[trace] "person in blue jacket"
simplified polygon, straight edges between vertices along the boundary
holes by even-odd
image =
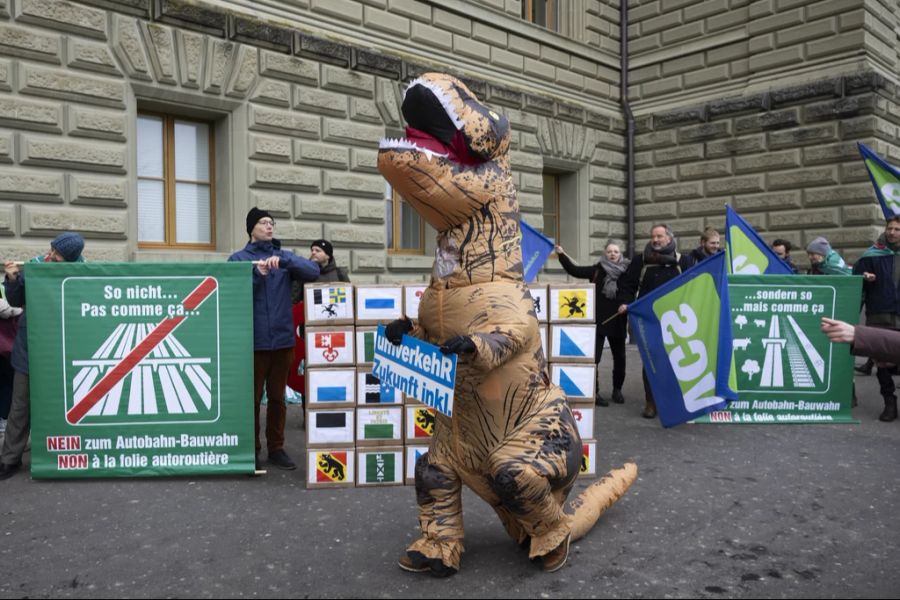
[[[269,463],[283,469],[293,470],[297,466],[284,450],[284,435],[286,416],[286,408],[284,396],[295,343],[293,328],[291,295],[292,281],[314,281],[320,274],[319,266],[314,262],[282,249],[280,241],[274,238],[275,221],[269,212],[254,207],[247,214],[246,227],[250,240],[246,246],[229,257],[228,261],[250,261],[254,262],[253,275],[254,372],[255,424],[255,443],[258,467],[261,448],[259,415],[262,395],[265,387],[268,400],[266,419],[266,440]]]

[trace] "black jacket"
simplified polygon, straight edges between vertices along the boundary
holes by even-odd
[[[643,253],[634,258],[626,271],[619,279],[617,300],[619,304],[629,304],[639,297],[655,289],[686,271],[691,265],[688,258],[682,255],[678,259],[677,264],[665,265],[649,265],[644,269]]]
[[[616,318],[604,325],[600,324],[617,312],[619,304],[616,298],[608,299],[603,295],[602,290],[607,274],[599,262],[592,266],[576,266],[567,255],[558,255],[559,261],[568,274],[576,278],[587,279],[596,285],[595,302],[596,335],[613,338],[625,338],[627,319],[623,317]]]
[[[339,281],[344,282],[350,282],[349,277],[344,269],[337,267],[334,258],[330,257],[328,263],[320,269],[320,276],[313,282],[318,283]],[[292,288],[292,303],[295,304],[303,300],[303,296],[304,282],[295,282]]]

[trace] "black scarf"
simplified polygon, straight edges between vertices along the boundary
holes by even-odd
[[[677,263],[676,250],[676,244],[674,238],[669,244],[658,250],[654,249],[651,243],[647,244],[643,253],[643,260],[645,265],[673,265]]]

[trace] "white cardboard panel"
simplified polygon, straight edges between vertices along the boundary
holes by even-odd
[[[406,405],[405,408],[406,413],[405,440],[407,444],[422,443],[428,443],[433,435],[436,413],[435,409],[426,406],[422,404]]]
[[[325,366],[355,366],[355,332],[352,326],[346,327],[335,327],[319,328],[307,327],[305,331],[306,341],[306,363],[308,367]]]
[[[553,324],[550,327],[550,361],[595,363],[595,344],[596,328],[593,324],[587,325]]]
[[[306,370],[306,407],[310,409],[321,407],[331,407],[343,405],[354,404],[356,399],[356,370],[352,368],[331,369],[311,368]]]
[[[420,285],[408,284],[403,286],[404,292],[404,314],[411,319],[418,319],[418,311],[421,298],[428,286],[423,284]]]
[[[551,369],[551,381],[562,388],[570,402],[585,401],[593,402],[596,372],[596,364],[573,364],[555,363],[550,365]]]
[[[355,439],[355,430],[354,426],[355,408],[337,408],[333,409],[308,410],[306,416],[307,446],[353,446]]]
[[[595,405],[591,404],[570,404],[570,408],[575,419],[580,437],[584,440],[594,438]]]
[[[547,284],[542,285],[529,285],[529,290],[534,300],[535,311],[537,315],[537,320],[541,323],[545,323],[549,320],[548,289]]]
[[[308,458],[307,475],[307,488],[316,488],[353,487],[355,483],[355,451],[353,447],[345,448],[310,449],[307,453]]]
[[[360,285],[355,285],[356,301],[356,323],[361,324],[388,323],[401,317],[403,312],[403,288],[395,286]]]
[[[562,322],[567,323],[576,322],[587,323],[594,322],[595,316],[595,286],[591,284],[584,286],[568,286],[557,284],[550,284],[549,291],[550,322]]]
[[[356,423],[356,439],[358,445],[400,445],[403,441],[403,406],[391,407],[387,406],[379,407],[366,406],[357,408]]]
[[[405,452],[402,446],[371,448],[357,448],[357,483],[357,487],[374,486],[403,485],[405,480],[404,461]]]
[[[548,334],[549,327],[548,325],[540,324],[539,327],[539,333],[541,337],[541,341],[542,347],[544,354],[545,359],[549,360],[549,353]]]
[[[374,407],[388,405],[399,405],[403,404],[403,393],[397,388],[382,388],[379,381],[372,375],[370,368],[360,368],[357,373],[357,391],[356,402],[361,406],[367,406]]]
[[[338,282],[325,284],[304,284],[304,302],[305,324],[309,326],[344,324],[354,324],[354,292],[352,284]]]

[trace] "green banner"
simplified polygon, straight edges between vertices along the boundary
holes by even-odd
[[[820,328],[821,318],[825,316],[855,324],[858,319],[861,295],[861,278],[848,276],[732,275],[728,277],[733,333],[734,363],[737,375],[738,400],[730,403],[728,410],[714,412],[694,422],[707,423],[855,423],[850,411],[853,388],[853,359],[846,344],[831,344]]]
[[[192,264],[49,264],[29,264],[25,266],[32,426],[32,477],[37,478],[67,478],[250,473],[255,469],[252,387],[253,375],[253,332],[250,263]]]

